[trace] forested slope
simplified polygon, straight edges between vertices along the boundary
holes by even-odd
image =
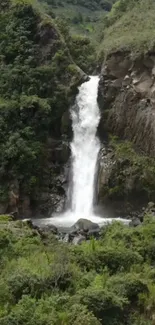
[[[0,158],[0,190],[1,212],[5,212],[8,209],[16,209],[14,196],[16,196],[19,205],[24,204],[24,198],[26,194],[27,205],[32,201],[40,200],[40,194],[46,177],[46,193],[50,185],[50,181],[52,170],[49,169],[47,161],[48,157],[48,146],[47,142],[50,137],[60,138],[61,134],[61,119],[63,114],[68,108],[77,84],[82,80],[83,74],[81,70],[75,65],[63,37],[55,25],[50,16],[46,15],[37,2],[29,0],[3,0],[0,4],[0,149],[1,153]]]
[[[66,20],[70,27],[72,34],[80,34],[89,36],[93,38],[94,31],[97,27],[98,23],[106,13],[110,11],[115,0],[91,0],[87,1],[83,0],[75,0],[77,1],[71,0],[40,0],[40,1],[51,15],[60,17]]]

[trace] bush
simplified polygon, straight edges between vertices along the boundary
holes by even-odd
[[[88,288],[87,290],[83,291],[80,292],[80,298],[81,296],[80,302],[88,307],[88,309],[93,311],[94,315],[99,319],[103,319],[103,324],[105,323],[108,325],[117,324],[117,322],[122,321],[123,317],[123,312],[125,312],[125,309],[127,305],[127,301],[124,297],[124,299],[117,296],[113,293],[102,289],[97,289],[93,290],[92,288]]]
[[[16,324],[25,325],[75,325],[79,324],[98,325],[102,324],[113,325],[142,325],[146,324],[151,325],[150,321],[153,317],[155,302],[155,288],[154,283],[155,277],[153,253],[150,254],[150,246],[154,244],[155,230],[155,223],[153,218],[145,218],[144,224],[136,228],[131,228],[116,222],[102,229],[102,236],[100,240],[92,240],[88,243],[83,243],[79,246],[73,246],[59,242],[54,238],[47,234],[45,243],[41,238],[37,230],[32,229],[28,224],[21,221],[11,221],[3,216],[0,231],[0,264],[1,268],[0,283],[0,325],[12,325]]]
[[[20,196],[29,196],[33,204],[39,200],[40,190],[44,186],[47,175],[47,159],[48,155],[47,140],[50,136],[60,138],[61,134],[61,119],[63,114],[69,106],[72,99],[72,94],[71,87],[76,86],[81,76],[79,71],[71,58],[68,48],[53,21],[49,16],[47,17],[44,12],[36,1],[30,1],[4,0],[1,4],[0,19],[0,124],[0,149],[1,153],[0,162],[0,175],[1,185],[0,190],[1,202],[8,202],[8,196],[10,183],[15,180],[19,185]],[[67,68],[72,64],[74,67],[74,72]]]
[[[114,247],[103,246],[100,243],[95,246],[95,249],[91,249],[87,243],[84,247],[84,245],[81,247],[75,248],[75,257],[78,262],[81,266],[83,268],[89,271],[93,269],[97,271],[98,272],[102,270],[106,267],[108,268],[111,274],[112,274],[121,270],[126,270],[124,271],[130,270],[130,269],[133,264],[137,264],[142,263],[143,259],[142,258],[138,253],[126,248],[122,247],[117,247],[117,251]]]

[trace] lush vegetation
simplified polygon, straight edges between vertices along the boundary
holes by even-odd
[[[154,159],[136,151],[131,142],[127,141],[121,141],[116,137],[112,137],[109,144],[113,151],[113,161],[115,162],[111,170],[111,174],[107,185],[103,187],[102,191],[102,195],[115,200],[120,199],[127,199],[125,200],[143,198],[148,201],[153,200],[154,202],[155,192],[155,166]]]
[[[3,0],[0,4],[0,149],[1,153],[0,160],[0,202],[7,201],[10,183],[19,183],[19,192],[29,194],[34,201],[39,196],[39,192],[44,181],[44,169],[47,175],[47,148],[46,144],[48,137],[53,136],[58,138],[61,134],[61,119],[62,115],[68,108],[75,88],[81,79],[81,73],[79,68],[75,65],[64,40],[58,29],[50,17],[43,12],[37,2],[28,0],[11,1],[7,0]]]
[[[40,2],[44,4],[44,8],[48,11],[47,12],[53,16],[57,16],[66,20],[69,26],[72,33],[75,34],[89,35],[89,36],[93,37],[94,31],[98,23],[103,15],[110,11],[115,0],[88,0],[90,1],[80,0],[40,0]]]
[[[67,24],[66,20],[63,20],[59,17],[55,19],[55,22],[64,38],[71,55],[75,63],[84,71],[89,74],[93,72],[96,68],[97,64],[96,65],[97,60],[97,56],[95,47],[91,41],[90,38],[82,35],[73,35],[70,33],[70,29],[68,24]]]
[[[118,0],[114,5],[109,15],[103,20],[102,29],[100,36],[102,39],[102,43],[100,47],[101,52],[105,55],[113,51],[122,49],[129,50],[136,54],[137,53],[144,53],[154,48],[155,24],[154,16],[155,14],[155,4],[154,0]]]
[[[0,325],[138,325],[154,325],[155,315],[155,217],[147,214],[142,225],[132,228],[116,222],[101,229],[100,240],[92,239],[77,246],[59,242],[51,233],[32,228],[28,222],[13,221],[11,216],[0,216]],[[83,7],[88,11],[110,10],[113,1],[60,1],[49,0],[44,9],[34,0],[1,0],[0,5],[0,170],[0,202],[8,201],[10,186],[14,182],[18,183],[20,194],[28,194],[33,202],[38,199],[44,182],[44,173],[48,179],[47,169],[48,139],[52,137],[59,139],[61,135],[61,117],[68,108],[81,77],[81,72],[77,65],[89,74],[95,67],[95,51],[89,39],[83,36],[71,35],[65,20],[54,17],[53,12],[72,6],[73,14],[70,18],[72,24],[84,26],[84,30],[91,31],[96,17],[81,13]],[[153,0],[119,0],[114,6],[110,14],[104,20],[100,36],[103,41],[101,46],[105,54],[121,48],[144,52],[154,46],[154,21],[155,5]],[[130,142],[121,142],[113,138],[111,142],[115,163],[109,186],[104,188],[105,194],[111,197],[128,197],[134,190],[136,195],[145,196],[150,200],[155,194],[155,171],[154,160],[137,153]],[[129,189],[129,179],[132,186]]]
[[[75,6],[81,6],[87,8],[91,10],[100,10],[101,8],[106,10],[109,11],[110,11],[114,2],[114,0],[80,0],[47,0],[47,3],[51,5],[53,7],[57,7],[61,6],[64,7],[68,4],[71,4]]]
[[[137,65],[128,70],[127,74],[131,75],[135,69],[137,75],[144,72],[141,64],[143,64],[143,59],[150,54],[154,53],[155,39],[155,22],[154,18],[155,12],[155,0],[150,0],[146,1],[142,0],[118,0],[113,6],[111,11],[103,20],[99,36],[101,41],[100,48],[100,54],[101,64],[109,54],[109,61],[107,65],[107,77],[109,80],[104,82],[105,90],[105,98],[109,96],[107,100],[107,107],[103,106],[103,121],[107,121],[110,113],[109,108],[120,107],[124,105],[124,100],[120,100],[122,94],[132,96],[129,89],[133,88],[133,98],[136,93],[136,87],[130,85],[125,88],[124,87],[112,88],[112,69],[115,77],[115,71],[117,63],[117,54],[121,53],[128,62],[129,55],[131,60],[136,61]],[[117,198],[124,200],[142,198],[140,199],[154,200],[155,196],[155,166],[154,159],[145,155],[145,152],[140,152],[130,143],[126,141],[110,141],[114,152],[114,157],[115,165],[113,165],[112,172],[107,186],[103,188],[103,196],[105,195],[113,200]],[[145,98],[145,95],[141,94],[143,96],[136,99],[139,106],[139,111],[141,111],[141,98]],[[120,124],[120,138],[123,134],[123,118]],[[110,56],[112,52],[116,60],[114,65],[114,61],[110,60]],[[122,62],[122,68],[120,62],[120,77],[124,68]],[[118,119],[121,115],[121,109],[116,112]],[[129,131],[133,126],[128,123]],[[115,134],[114,128],[110,131]],[[127,107],[130,116],[129,107]],[[134,105],[132,100],[131,106]],[[101,101],[103,105],[103,99]]]
[[[94,325],[104,324],[109,325],[153,325],[155,302],[155,272],[154,268],[155,260],[155,247],[154,243],[155,231],[155,221],[153,217],[147,215],[143,224],[134,229],[116,222],[102,229],[100,241],[92,240],[79,246],[72,246],[59,242],[51,235],[45,234],[40,236],[37,230],[33,230],[25,223],[12,221],[1,215],[0,220],[0,265],[1,269],[0,282],[0,325],[12,325],[16,324],[25,325]]]

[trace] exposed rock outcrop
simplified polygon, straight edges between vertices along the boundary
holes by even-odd
[[[107,198],[114,207],[119,204],[124,206],[127,211],[132,209],[132,207],[146,203],[150,200],[155,201],[155,166],[154,162],[155,152],[155,52],[151,52],[144,55],[133,56],[131,52],[119,51],[109,55],[103,65],[100,78],[98,99],[101,111],[101,119],[99,127],[99,131],[101,136],[110,134],[119,138],[111,141],[110,145],[115,142],[114,147],[112,144],[112,152],[107,153],[101,163],[99,177],[99,201],[104,204]]]
[[[155,53],[149,53],[145,56],[143,55],[133,58],[131,53],[122,51],[111,53],[108,57],[102,68],[99,86],[99,102],[102,113],[102,116],[100,124],[100,132],[107,131],[118,136],[122,139],[127,139],[131,141],[141,150],[147,154],[154,157],[155,155]]]
[[[134,164],[128,155],[125,158],[123,154],[118,156],[115,149],[111,147],[101,149],[101,154],[99,170],[98,179],[98,201],[99,205],[104,205],[104,210],[107,211],[107,214],[112,217],[118,217],[123,216],[128,217],[132,211],[138,211],[148,199],[148,194],[144,188],[144,180],[143,175],[145,172],[147,178],[146,171],[143,171],[141,166],[138,161],[135,163],[136,155],[134,158]],[[148,191],[149,189],[149,181],[148,184]],[[117,148],[120,150],[120,147]],[[151,190],[151,183],[150,188]]]
[[[94,223],[87,219],[80,219],[73,225],[72,230],[77,231],[89,231],[99,229],[99,228],[98,224]]]

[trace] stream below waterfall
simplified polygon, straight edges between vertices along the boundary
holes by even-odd
[[[97,101],[99,77],[97,76],[91,76],[90,79],[79,87],[79,91],[74,104],[71,108],[70,111],[72,121],[73,137],[72,141],[70,145],[71,149],[71,163],[70,170],[71,176],[68,191],[68,197],[67,201],[69,204],[67,211],[61,214],[50,217],[52,218],[36,220],[35,223],[52,224],[58,227],[69,227],[82,218],[91,220],[91,221],[99,224],[100,226],[113,220],[112,218],[106,218],[106,215],[99,216],[94,213],[94,198],[96,190],[95,186],[96,182],[97,173],[96,173],[98,157],[100,149],[100,141],[96,135],[98,126],[100,119],[100,112]],[[116,219],[127,223],[128,221],[120,218]]]

